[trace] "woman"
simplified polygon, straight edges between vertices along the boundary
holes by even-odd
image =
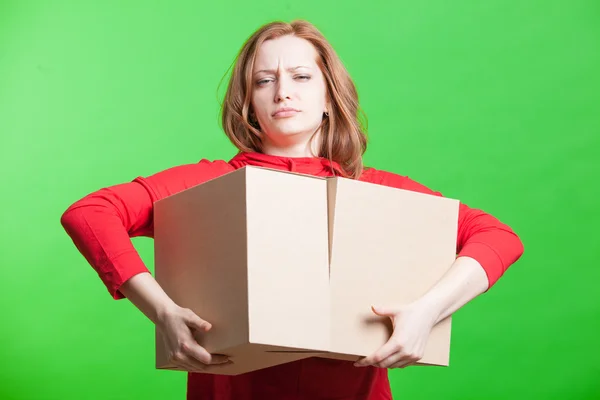
[[[65,211],[61,222],[79,250],[97,272],[114,299],[127,298],[163,331],[173,362],[191,371],[201,371],[206,364],[228,362],[223,356],[209,354],[192,339],[191,330],[210,330],[210,322],[173,302],[151,276],[131,242],[129,237],[153,235],[152,209],[155,201],[247,165],[263,166],[321,176],[342,175],[354,179],[442,196],[409,178],[363,166],[362,156],[366,148],[366,139],[357,115],[359,109],[355,87],[335,52],[316,28],[307,22],[297,21],[290,24],[277,22],[263,26],[248,39],[238,56],[225,98],[222,116],[224,131],[240,152],[230,161],[209,161],[204,159],[194,164],[177,166],[153,175],[99,190],[76,202]],[[378,351],[356,363],[316,358],[307,359],[234,377],[195,373],[188,374],[188,399],[338,399],[371,400],[391,398],[387,369],[407,367],[422,357],[425,341],[434,325],[492,286],[523,253],[521,241],[509,227],[487,213],[460,204],[457,258],[447,275],[422,298],[407,306],[373,309],[376,314],[391,317],[395,328],[391,339]]]

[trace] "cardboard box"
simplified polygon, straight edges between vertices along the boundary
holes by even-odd
[[[339,177],[322,178],[256,167],[245,167],[159,201],[155,205],[155,275],[159,284],[178,305],[189,308],[213,325],[212,331],[197,336],[197,341],[211,353],[229,355],[234,364],[207,368],[206,373],[235,375],[313,356],[350,360],[369,355],[386,342],[392,332],[389,319],[376,316],[370,308],[375,304],[388,306],[410,302],[424,293],[448,270],[455,258],[458,211],[458,201]],[[448,365],[449,359],[451,321],[450,317],[433,328],[421,365]],[[156,335],[156,368],[176,369],[168,362],[158,329]]]

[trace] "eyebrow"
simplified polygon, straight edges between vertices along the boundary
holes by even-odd
[[[304,68],[310,69],[310,67],[301,65],[301,66],[292,67],[287,69],[288,72],[291,72],[299,69]],[[259,73],[265,72],[268,73],[273,73],[277,70],[269,69],[265,69],[257,71],[253,74],[255,75]]]

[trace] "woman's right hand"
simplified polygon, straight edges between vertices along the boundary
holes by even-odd
[[[219,355],[213,355],[208,352],[201,346],[197,342],[194,337],[194,332],[206,332],[211,329],[211,324],[201,318],[189,309],[180,307],[176,305],[173,305],[157,315],[156,326],[161,330],[169,361],[173,365],[192,372],[201,372],[209,365],[220,365],[230,363],[227,356]]]
[[[161,332],[170,363],[187,371],[198,372],[203,370],[209,365],[225,365],[231,363],[226,356],[209,354],[194,338],[194,334],[205,332],[211,329],[211,324],[197,316],[194,312],[189,309],[180,307],[168,296],[149,272],[143,272],[132,277],[122,284],[120,290],[130,301],[152,321]]]

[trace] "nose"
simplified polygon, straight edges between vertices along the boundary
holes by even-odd
[[[290,96],[288,84],[284,78],[280,78],[278,81],[277,89],[275,95],[275,102],[278,103],[290,99]]]

